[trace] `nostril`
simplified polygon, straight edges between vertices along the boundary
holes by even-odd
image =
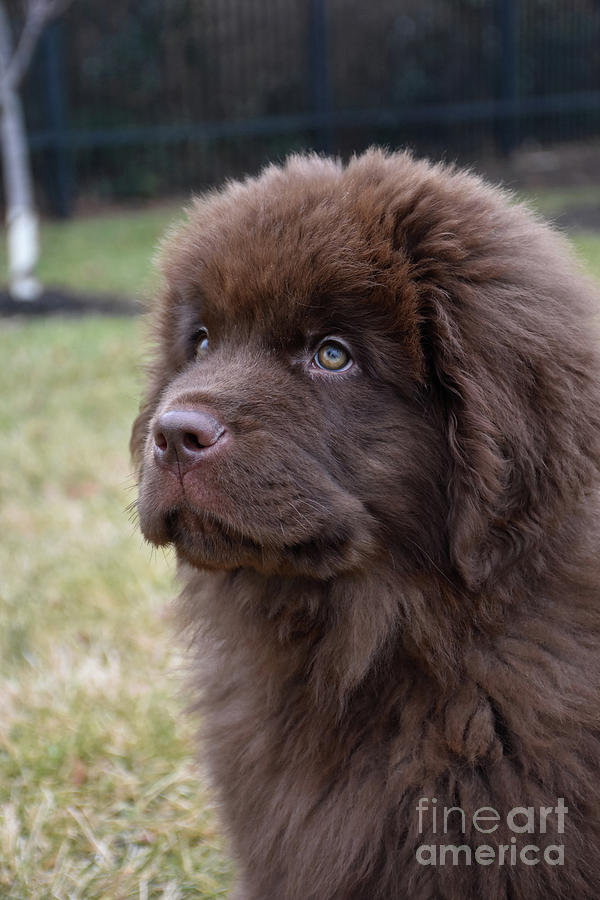
[[[168,446],[168,442],[166,436],[161,432],[156,433],[154,438],[155,444],[162,452],[166,451]]]
[[[182,446],[187,450],[194,452],[205,448],[209,443],[203,443],[198,435],[192,432],[185,432],[182,439]]]

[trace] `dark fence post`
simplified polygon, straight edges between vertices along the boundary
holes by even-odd
[[[328,0],[310,0],[309,39],[309,59],[312,108],[316,118],[315,135],[315,145],[317,150],[328,153],[332,150],[333,138],[332,129],[329,120],[331,112],[331,100],[328,55],[328,25],[326,4]]]
[[[518,141],[518,121],[514,107],[518,96],[518,34],[517,5],[515,0],[496,0],[497,27],[499,36],[498,81],[498,98],[502,103],[502,108],[496,124],[497,143],[503,155],[508,155],[516,148]]]
[[[68,126],[66,81],[64,67],[64,26],[60,20],[50,23],[41,40],[41,71],[46,127],[52,136],[51,146],[44,152],[46,189],[52,211],[56,215],[63,218],[68,217],[71,213],[74,184],[72,154],[67,142],[67,132]]]

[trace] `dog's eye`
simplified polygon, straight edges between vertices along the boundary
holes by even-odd
[[[196,331],[193,338],[194,350],[195,356],[198,358],[202,358],[207,354],[209,347],[209,336],[206,328],[202,327]]]
[[[340,343],[336,341],[330,340],[322,344],[313,359],[314,364],[319,368],[329,371],[336,372],[347,370],[352,364],[352,359],[347,349]]]

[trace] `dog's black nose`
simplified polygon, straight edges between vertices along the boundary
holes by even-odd
[[[163,466],[178,471],[182,474],[198,465],[206,454],[206,451],[222,439],[225,433],[225,428],[216,418],[206,412],[190,410],[172,410],[160,415],[153,428],[155,460]]]

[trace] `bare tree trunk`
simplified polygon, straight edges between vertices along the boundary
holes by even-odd
[[[1,105],[0,136],[6,204],[6,217],[10,292],[16,299],[27,300],[35,299],[41,293],[41,285],[34,275],[39,256],[38,218],[35,208],[28,149],[22,107],[15,79],[7,77],[12,54],[12,43],[9,22],[4,3],[0,0],[0,101]]]

